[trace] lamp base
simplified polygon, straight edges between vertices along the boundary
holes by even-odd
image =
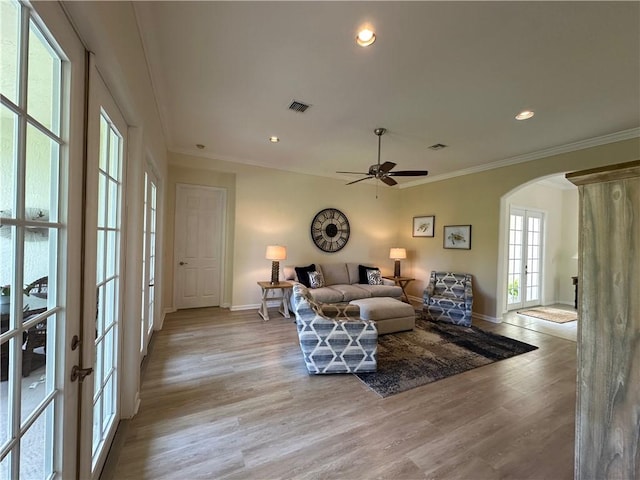
[[[394,269],[394,277],[399,277],[401,276],[400,271],[400,260],[395,260]]]
[[[279,282],[279,262],[277,261],[272,261],[271,283],[273,285],[278,284]]]

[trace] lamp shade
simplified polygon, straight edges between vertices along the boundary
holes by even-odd
[[[284,260],[286,259],[286,247],[279,245],[271,245],[267,246],[265,258],[269,260],[275,261]]]
[[[391,248],[390,250],[390,254],[389,258],[395,260],[406,259],[406,249],[404,248]]]

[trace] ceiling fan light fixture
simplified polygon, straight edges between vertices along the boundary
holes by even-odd
[[[526,120],[531,118],[536,114],[532,111],[528,110],[524,110],[517,114],[515,117],[516,120]]]
[[[441,150],[447,147],[448,146],[441,143],[437,143],[435,144],[428,147],[428,148],[432,150]]]
[[[338,173],[365,175],[364,177],[346,184],[347,185],[351,185],[369,179],[375,179],[380,181],[389,186],[397,185],[398,182],[390,177],[404,177],[423,176],[428,175],[428,171],[424,170],[411,170],[397,171],[393,172],[392,170],[396,165],[396,163],[388,161],[381,163],[380,155],[381,153],[381,136],[386,132],[385,128],[379,127],[374,129],[374,133],[378,138],[378,147],[377,164],[371,165],[369,168],[368,172],[359,172],[339,171],[335,173]]]
[[[374,32],[368,28],[364,28],[358,32],[356,38],[356,42],[359,46],[364,47],[369,46],[375,42],[376,36]]]

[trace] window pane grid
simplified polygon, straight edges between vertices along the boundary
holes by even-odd
[[[105,439],[115,417],[117,403],[115,398],[117,381],[116,358],[118,349],[120,269],[120,235],[122,183],[120,177],[123,146],[123,139],[103,109],[100,115],[100,142],[98,168],[98,211],[97,236],[98,248],[96,278],[99,295],[98,301],[95,346],[94,409],[92,442],[93,462],[97,460],[96,455]]]
[[[9,285],[11,291],[7,330],[2,332],[2,376],[8,389],[15,392],[0,410],[0,423],[5,426],[0,433],[0,443],[6,444],[7,438],[13,438],[12,446],[0,459],[0,478],[49,478],[53,472],[54,416],[58,397],[56,374],[56,336],[61,312],[56,293],[57,263],[62,247],[58,241],[58,231],[65,226],[58,222],[60,167],[63,141],[60,137],[62,96],[62,59],[30,13],[29,7],[13,0],[0,1],[0,60],[3,80],[0,93],[0,133],[3,143],[0,159],[0,214],[2,218],[0,234],[0,285]],[[23,295],[24,286],[36,284],[45,286]],[[30,401],[23,395],[28,385]]]

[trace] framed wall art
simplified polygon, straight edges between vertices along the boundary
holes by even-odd
[[[413,237],[434,237],[435,231],[435,216],[431,215],[432,216],[421,216],[413,218]]]
[[[443,227],[443,237],[444,235],[443,246],[446,249],[462,249],[471,250],[471,225],[450,225]]]

